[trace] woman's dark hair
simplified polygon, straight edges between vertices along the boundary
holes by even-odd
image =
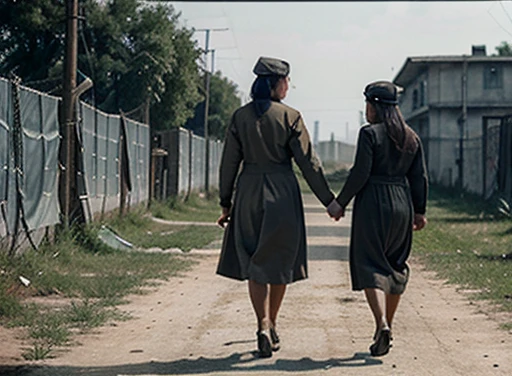
[[[388,135],[394,143],[397,149],[401,152],[411,153],[411,154],[415,153],[419,146],[415,134],[405,121],[398,105],[379,103],[370,100],[371,105],[375,108],[378,121],[384,123],[386,127]]]
[[[272,90],[276,88],[278,81],[283,77],[276,75],[270,75],[266,76],[258,76],[253,83],[251,89],[251,95],[258,118],[267,111],[270,106],[272,98],[271,97]]]

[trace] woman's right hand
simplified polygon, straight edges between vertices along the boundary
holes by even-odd
[[[413,225],[413,229],[414,231],[418,231],[424,228],[427,223],[427,219],[426,219],[425,215],[421,214],[414,214]]]
[[[220,227],[224,228],[227,223],[229,222],[230,216],[230,208],[228,208],[222,207],[222,212],[220,216],[217,221],[217,223]]]

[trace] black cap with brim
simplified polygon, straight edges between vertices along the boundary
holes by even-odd
[[[371,102],[387,104],[391,105],[398,104],[398,100],[397,98],[398,94],[398,90],[396,86],[392,82],[386,81],[377,81],[367,85],[363,93],[367,100]]]
[[[253,73],[259,76],[269,76],[273,75],[282,76],[288,76],[290,70],[290,66],[288,62],[279,59],[267,57],[260,57],[253,69]]]

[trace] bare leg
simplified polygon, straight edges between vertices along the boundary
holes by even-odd
[[[286,290],[286,284],[271,284],[270,287],[269,311],[269,316],[272,326],[275,326],[279,310],[281,306]]]
[[[388,325],[385,313],[386,311],[386,296],[383,290],[373,288],[364,289],[367,301],[373,314],[376,326],[376,331],[378,331],[382,328],[387,327]]]
[[[391,328],[393,319],[399,303],[400,301],[401,295],[397,294],[386,294],[386,316],[387,322],[390,328]]]
[[[258,323],[258,330],[264,330],[268,329],[270,325],[269,304],[269,286],[265,284],[261,284],[254,282],[256,281],[249,280],[248,285],[250,298],[253,306],[254,311],[256,315]]]
[[[386,294],[382,290],[374,288],[369,288],[364,290],[369,305],[374,316],[376,327],[374,338],[374,342],[370,347],[370,352],[372,356],[381,356],[385,355],[389,352],[390,346],[391,335],[386,316]]]
[[[257,318],[258,324],[257,340],[258,344],[258,351],[259,357],[267,358],[272,356],[272,348],[270,334],[270,329],[271,327],[269,310],[270,304],[270,288],[268,284],[261,284],[254,282],[256,281],[249,280],[248,285],[250,298]]]

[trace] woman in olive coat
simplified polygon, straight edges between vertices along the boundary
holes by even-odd
[[[421,230],[426,224],[425,212],[426,208],[428,181],[421,141],[417,135],[405,122],[397,104],[397,88],[393,83],[386,81],[378,81],[368,85],[364,92],[366,99],[366,117],[369,124],[362,127],[359,133],[355,161],[345,184],[337,198],[328,209],[329,214],[337,219],[344,214],[345,207],[354,196],[350,246],[350,269],[353,290],[364,290],[369,305],[374,316],[376,327],[374,342],[370,347],[371,354],[375,356],[385,355],[390,349],[392,320],[409,277],[409,268],[406,262],[410,253],[413,230]]]
[[[238,280],[248,280],[249,295],[258,321],[258,347],[260,357],[270,357],[279,347],[279,338],[275,329],[278,312],[285,294],[287,284],[307,278],[306,236],[303,206],[299,186],[292,168],[292,158],[294,159],[315,195],[326,207],[335,199],[324,177],[320,163],[313,150],[308,132],[299,112],[280,101],[285,98],[288,88],[289,63],[278,59],[261,57],[253,69],[257,76],[251,88],[252,101],[235,111],[226,134],[220,169],[220,203],[223,212],[217,221],[220,226],[227,225],[217,271],[220,275]],[[236,193],[231,203],[236,184]]]

